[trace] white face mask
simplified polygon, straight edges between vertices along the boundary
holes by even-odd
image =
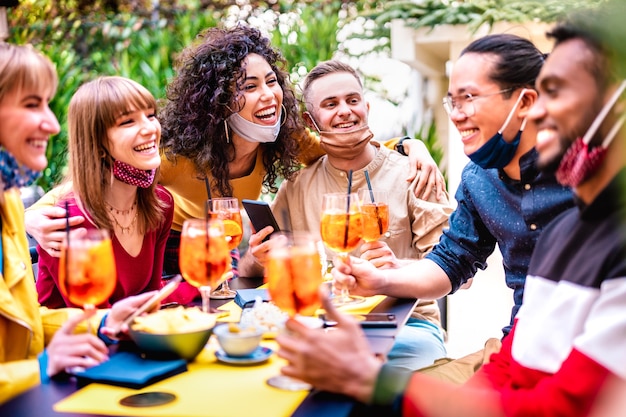
[[[281,117],[278,118],[277,122],[273,125],[269,126],[252,123],[241,116],[237,113],[234,113],[226,119],[233,131],[247,141],[252,142],[264,143],[275,142],[280,131],[281,125]]]

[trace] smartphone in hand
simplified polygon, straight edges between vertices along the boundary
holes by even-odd
[[[182,279],[182,275],[178,274],[170,279],[168,283],[158,292],[139,307],[121,323],[115,330],[114,334],[119,334],[124,325],[130,325],[136,317],[155,308],[159,303],[170,295],[178,286]]]
[[[353,314],[352,316],[358,321],[362,328],[396,328],[398,325],[395,314],[387,313],[369,313],[367,314]],[[324,322],[324,327],[333,327],[337,325],[335,321],[328,319],[324,313],[319,316]]]
[[[262,201],[242,199],[242,203],[249,217],[255,232],[257,232],[268,226],[272,226],[275,232],[281,231],[279,227],[268,203]],[[267,241],[271,235],[269,235],[262,241]]]

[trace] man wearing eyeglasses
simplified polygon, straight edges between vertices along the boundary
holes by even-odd
[[[475,275],[478,268],[485,269],[487,259],[498,245],[502,254],[506,285],[513,290],[514,304],[509,324],[503,330],[505,337],[509,332],[514,318],[521,305],[525,278],[532,251],[540,233],[551,220],[574,204],[571,190],[558,184],[553,175],[540,172],[537,168],[536,131],[534,126],[526,126],[526,116],[538,97],[533,85],[544,61],[544,55],[528,40],[509,34],[495,34],[478,39],[464,49],[451,74],[448,96],[444,98],[444,106],[461,137],[465,153],[471,160],[464,169],[459,187],[455,196],[458,206],[451,216],[449,229],[445,230],[439,242],[426,258],[383,273],[354,258],[351,266],[340,264],[334,273],[335,279],[350,289],[351,294],[364,295],[383,294],[395,296],[412,296],[422,299],[435,299],[456,291]],[[427,371],[457,382],[463,382],[488,358],[490,353],[499,349],[499,341],[491,339],[486,349],[454,363],[463,367],[454,370],[454,377],[438,365]]]

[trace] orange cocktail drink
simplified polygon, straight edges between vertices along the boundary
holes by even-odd
[[[214,211],[210,211],[210,218],[222,220],[224,228],[225,237],[230,251],[238,247],[241,242],[243,236],[242,217],[239,209],[234,210],[228,209],[230,210],[223,210],[218,212]]]
[[[186,281],[199,288],[203,299],[203,310],[208,311],[208,305],[209,301],[208,294],[212,288],[216,288],[226,277],[225,273],[230,264],[230,256],[221,221],[217,220],[188,219],[184,222],[180,245],[179,264],[181,272]]]
[[[265,269],[265,279],[268,285],[268,290],[272,300],[280,309],[292,316],[297,314],[304,315],[313,315],[321,304],[318,291],[322,280],[322,266],[319,252],[313,239],[300,236],[294,238],[283,233],[270,239],[271,247]],[[276,239],[285,239],[284,244]],[[291,242],[297,242],[297,238],[302,240],[297,243],[292,244]]]
[[[379,239],[387,232],[389,225],[389,214],[388,195],[386,191],[371,189],[358,189],[358,195],[363,215],[364,230],[363,231],[363,240],[367,242],[373,242]]]
[[[375,203],[361,204],[361,211],[363,215],[363,240],[367,242],[376,241],[387,232],[389,225],[389,206],[385,203],[380,203]]]
[[[69,249],[66,241],[62,246],[59,263],[59,289],[74,305],[84,308],[92,308],[106,302],[113,292],[117,284],[116,271],[112,243],[107,230],[89,230],[85,236],[70,235]]]
[[[344,193],[328,193],[323,195],[322,213],[320,224],[320,231],[323,243],[330,249],[337,252],[339,259],[343,262],[349,262],[348,252],[357,249],[361,242],[363,234],[363,215],[360,209],[360,203],[357,194],[353,193],[348,194]],[[338,297],[334,297],[333,302],[338,305],[343,305],[351,303],[364,301],[362,297],[350,296],[348,289],[342,286],[340,289],[341,293]]]
[[[243,234],[242,218],[237,198],[229,197],[225,197],[221,198],[215,198],[207,200],[207,208],[210,219],[218,219],[223,221],[225,236],[230,250],[237,248],[241,242]]]
[[[332,250],[342,253],[347,253],[357,248],[361,242],[363,231],[363,217],[362,213],[358,211],[354,211],[347,213],[338,209],[328,210],[323,212],[321,220],[321,234],[323,242]]]

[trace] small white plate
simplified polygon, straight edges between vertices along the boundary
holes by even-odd
[[[228,355],[220,349],[216,350],[215,355],[218,360],[225,363],[239,365],[243,365],[256,364],[261,363],[267,361],[272,354],[273,354],[273,350],[269,348],[259,346],[254,352],[249,355],[238,357],[233,357]]]

